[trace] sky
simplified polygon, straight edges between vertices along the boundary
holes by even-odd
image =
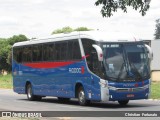
[[[0,0],[0,38],[8,38],[14,35],[24,34],[29,38],[40,38],[45,36],[49,36],[55,30],[63,27],[68,26],[75,28],[83,26],[96,30],[109,31],[116,31],[129,32],[137,36],[141,39],[150,40],[154,39],[155,27],[155,20],[160,18],[160,0],[151,0],[150,4],[150,8],[148,12],[147,12],[145,16],[141,16],[139,12],[129,8],[127,14],[119,10],[114,15],[109,18],[103,18],[100,12],[101,7],[94,6],[95,0]]]

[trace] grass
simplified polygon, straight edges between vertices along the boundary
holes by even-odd
[[[0,88],[10,89],[14,87],[11,86],[13,86],[12,81],[12,75],[10,74],[6,75],[0,75]]]
[[[151,87],[151,98],[154,99],[160,99],[160,82],[152,82]]]
[[[2,76],[4,75],[0,75],[0,88],[12,89],[13,88],[12,79],[12,75],[10,74],[6,75]],[[160,82],[152,82],[151,87],[151,98],[154,99],[160,99]]]

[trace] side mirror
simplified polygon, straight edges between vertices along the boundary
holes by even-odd
[[[103,61],[103,52],[100,46],[93,44],[92,46],[94,47],[98,55],[98,59],[99,61]]]
[[[153,53],[151,47],[145,44],[146,49],[147,47],[148,52],[148,56],[151,62],[153,59]]]

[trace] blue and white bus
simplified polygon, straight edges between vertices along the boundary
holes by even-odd
[[[36,39],[23,42],[15,43],[13,46],[12,73],[13,71],[13,88],[15,93],[22,94],[27,94],[28,100],[41,100],[42,97],[49,96],[53,96],[58,97],[59,100],[67,101],[73,98],[78,98],[79,104],[82,105],[86,105],[92,101],[118,101],[120,105],[126,105],[130,100],[147,99],[150,95],[150,63],[152,59],[152,52],[150,47],[129,34],[118,33],[118,32],[113,33],[109,33],[94,31],[88,32],[76,32],[65,34],[60,34],[41,39]]]

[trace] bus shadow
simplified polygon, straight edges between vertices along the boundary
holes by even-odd
[[[118,102],[109,102],[111,101],[103,103],[101,102],[92,102],[88,105],[87,106],[87,107],[94,108],[132,108],[141,107],[145,107],[158,106],[153,104],[149,104],[147,103],[148,104],[142,103],[144,104],[140,103],[132,103],[132,101],[129,102],[128,105],[124,106],[119,105]],[[75,106],[79,106],[78,100],[74,99],[72,99],[68,101],[63,101],[63,102],[58,100],[57,98],[44,98],[40,101],[33,101],[36,102],[53,103],[60,104]],[[31,101],[29,101],[26,99],[20,99],[22,100],[30,102]],[[86,106],[82,106],[80,107],[84,107]]]

